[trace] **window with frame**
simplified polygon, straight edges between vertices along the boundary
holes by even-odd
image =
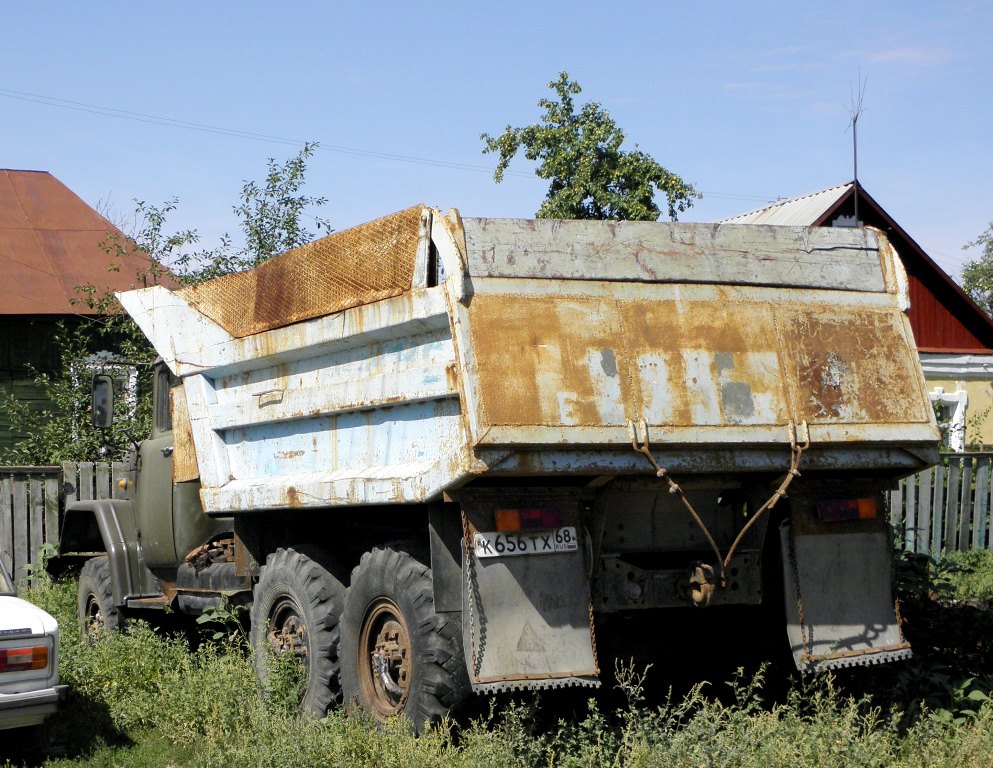
[[[175,378],[165,365],[159,365],[156,371],[156,388],[155,421],[157,432],[167,432],[172,430],[171,395],[171,388],[175,383]]]
[[[951,393],[945,392],[943,387],[936,387],[929,395],[941,435],[943,448],[956,452],[963,452],[966,447],[966,415],[968,404],[968,396],[966,391],[960,388]]]

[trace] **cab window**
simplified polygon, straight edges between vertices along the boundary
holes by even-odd
[[[155,388],[156,393],[155,416],[155,427],[158,432],[167,432],[172,430],[170,387],[174,382],[174,378],[166,366],[162,365],[157,368]]]

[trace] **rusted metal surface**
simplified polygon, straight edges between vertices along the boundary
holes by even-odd
[[[237,329],[229,317],[211,319],[207,308],[245,300],[240,280],[218,281],[194,302],[191,293],[151,289],[123,294],[121,300],[183,383],[205,506],[210,511],[423,502],[486,472],[514,475],[577,473],[598,477],[651,471],[630,449],[632,423],[644,424],[658,459],[673,470],[691,472],[786,470],[790,464],[790,423],[808,422],[812,446],[804,465],[819,470],[877,468],[903,474],[931,463],[937,434],[906,319],[906,277],[884,237],[872,232],[736,226],[470,220],[415,208],[397,215],[405,222],[403,253],[411,265],[410,285],[394,297],[358,290],[343,311],[312,296],[290,300],[264,321],[287,324],[238,338],[263,318],[256,313]],[[383,249],[342,252],[375,273],[375,252],[392,261],[398,240],[385,234]],[[308,279],[309,272],[281,267],[266,280]]]
[[[75,290],[77,286],[92,284],[103,290],[125,290],[146,285],[136,275],[146,274],[152,263],[116,227],[90,207],[48,172],[0,170],[0,274],[4,275],[0,289],[0,314],[50,315],[55,314],[78,314],[87,310],[72,303],[80,298]],[[123,249],[120,258],[107,252],[105,245],[113,237]],[[163,276],[160,283],[171,286],[177,285],[169,276]]]
[[[228,275],[183,289],[179,292],[184,300],[221,326],[234,337],[240,338],[401,294],[414,286],[415,263],[426,264],[427,258],[416,259],[419,241],[426,241],[422,227],[423,206],[414,206],[404,211],[325,237],[282,254],[249,271]]]
[[[487,294],[477,287],[470,312],[471,342],[475,353],[481,400],[480,444],[545,443],[618,443],[626,438],[628,421],[646,420],[661,445],[677,442],[784,442],[789,420],[808,421],[815,442],[901,441],[903,445],[934,439],[920,369],[905,331],[905,319],[897,308],[839,305],[826,300],[802,302],[800,292],[781,291],[778,303],[743,288],[673,292],[658,288],[649,295],[633,296],[624,283],[605,296]]]
[[[180,386],[172,388],[170,392],[170,402],[172,410],[173,438],[174,442],[173,463],[173,483],[179,483],[199,479],[199,470],[190,422],[185,390]]]

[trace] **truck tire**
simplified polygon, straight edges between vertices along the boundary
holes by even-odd
[[[119,608],[113,602],[112,585],[108,557],[103,556],[89,559],[81,569],[78,585],[77,610],[81,631],[84,638],[94,643],[102,632],[122,630],[124,626],[124,618]]]
[[[254,653],[254,663],[257,674],[264,683],[268,680],[268,662],[272,653],[292,652],[299,655],[305,667],[306,685],[300,703],[302,711],[321,717],[341,701],[338,648],[339,640],[339,621],[345,590],[343,584],[315,560],[293,549],[276,549],[261,569],[250,614],[250,640]]]
[[[347,705],[357,705],[382,720],[395,715],[405,715],[417,731],[440,721],[467,699],[471,692],[462,646],[460,621],[435,611],[430,569],[407,553],[387,548],[377,548],[362,555],[360,564],[353,570],[342,616],[341,647],[342,687]]]

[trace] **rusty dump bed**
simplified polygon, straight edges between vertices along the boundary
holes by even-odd
[[[937,434],[907,317],[907,283],[901,263],[883,235],[872,230],[757,226],[462,218],[419,206],[289,252],[255,270],[174,293],[159,287],[120,294],[122,302],[184,385],[174,395],[177,431],[176,480],[200,478],[207,511],[426,501],[481,476],[567,475],[595,478],[652,471],[631,443],[648,441],[660,462],[683,473],[780,471],[788,467],[791,436],[811,439],[804,471],[908,474],[935,461]]]

